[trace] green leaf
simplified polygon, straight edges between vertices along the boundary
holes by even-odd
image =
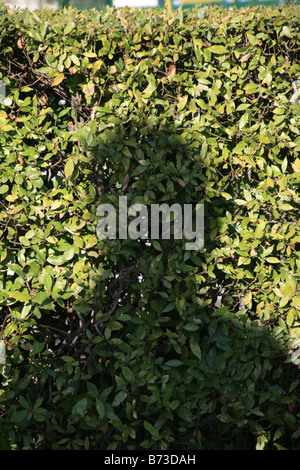
[[[245,85],[244,89],[247,95],[248,94],[253,94],[258,92],[259,90],[259,86],[257,84],[253,83],[249,83]]]
[[[135,381],[135,377],[132,371],[126,366],[122,368],[122,371],[124,376],[129,382],[133,382]]]
[[[0,188],[0,194],[4,194],[5,193],[9,190],[9,186],[5,184],[6,185],[2,185]]]
[[[27,291],[11,291],[10,293],[10,297],[12,297],[16,300],[22,302],[26,302],[30,300],[31,298],[31,297]]]
[[[72,415],[78,415],[82,417],[84,417],[85,411],[87,407],[87,398],[84,398],[75,404],[72,410]]]
[[[33,302],[41,305],[42,304],[46,301],[48,302],[49,301],[49,297],[48,293],[44,292],[40,292],[34,296],[32,300]]]
[[[16,274],[22,278],[25,278],[24,273],[20,265],[16,264],[9,264],[9,268],[11,272],[12,271],[16,273]]]
[[[20,425],[22,422],[26,422],[26,418],[28,417],[28,411],[26,410],[22,410],[18,411],[15,411],[17,412],[13,413],[12,417],[10,418],[12,422]]]
[[[202,356],[200,347],[196,340],[194,336],[192,336],[189,341],[192,353],[193,353],[200,361]]]
[[[227,200],[232,199],[232,196],[229,194],[225,192],[222,192],[220,193],[222,197],[223,197]]]
[[[103,403],[103,402],[98,399],[96,399],[96,409],[98,414],[100,418],[100,419],[104,419],[106,412],[105,407]]]
[[[281,168],[283,173],[285,173],[287,168],[288,162],[288,161],[287,157],[285,157],[282,163]]]
[[[80,67],[80,61],[76,55],[74,54],[72,54],[71,57],[72,62],[79,67]]]
[[[143,96],[148,98],[149,97],[153,94],[157,87],[156,81],[154,77],[155,76],[151,76],[149,77],[148,77],[150,82],[146,88],[143,92]]]
[[[19,397],[19,401],[23,408],[27,409],[27,410],[31,409],[31,406],[27,400],[21,395]]]
[[[66,262],[67,261],[71,261],[75,254],[74,247],[71,247],[69,248],[65,251],[63,256]]]
[[[34,420],[38,422],[42,422],[46,420],[46,416],[47,410],[44,408],[39,407],[41,408],[36,408],[32,413]]]
[[[287,211],[292,210],[295,208],[290,204],[286,203],[282,203],[281,200],[278,205],[279,209],[283,211]]]
[[[47,291],[51,291],[52,287],[52,277],[49,275],[51,274],[45,273],[43,277],[41,277],[41,281],[42,281]]]
[[[252,105],[245,103],[243,103],[239,105],[236,109],[236,111],[242,111],[249,108]]]
[[[191,417],[191,413],[190,409],[186,406],[184,405],[180,405],[176,410],[176,412],[181,419],[190,423],[192,422]]]
[[[27,317],[27,316],[29,313],[31,309],[31,305],[24,305],[24,307],[22,309],[21,314],[21,318],[22,320]]]
[[[158,251],[163,251],[160,244],[155,240],[153,240],[152,243],[153,247]]]
[[[20,243],[25,246],[30,246],[31,244],[31,242],[24,236],[20,236],[19,239]]]
[[[294,364],[296,365],[300,364],[300,348],[298,349],[292,353],[291,359]]]
[[[72,159],[68,159],[65,165],[64,171],[66,178],[70,178],[73,173],[74,169],[74,163]]]
[[[114,321],[110,322],[107,326],[107,328],[108,328],[113,331],[119,330],[123,328],[123,326],[120,322],[116,321]]]
[[[63,356],[60,358],[64,361],[68,363],[70,363],[74,362],[74,358],[70,356]]]
[[[178,367],[182,365],[183,363],[182,361],[174,359],[167,361],[164,365],[171,367]]]
[[[34,30],[32,31],[31,32],[31,33],[34,38],[35,39],[39,42],[43,42],[43,38],[39,33],[38,31]]]
[[[239,124],[239,128],[240,130],[243,129],[248,122],[249,118],[249,113],[245,113],[240,120]]]
[[[65,28],[64,31],[64,35],[68,35],[74,28],[75,27],[75,23],[72,21],[73,22],[69,22]]]
[[[114,399],[113,404],[113,406],[117,406],[124,401],[127,396],[127,393],[123,390],[118,393],[117,394]]]
[[[66,261],[65,256],[63,255],[58,256],[50,255],[47,259],[48,263],[49,263],[56,266],[56,265],[59,266],[63,265]]]
[[[225,46],[219,45],[213,45],[208,49],[211,53],[216,54],[228,54],[229,52]]]
[[[252,200],[252,196],[250,192],[249,190],[248,192],[248,190],[244,188],[243,193],[244,191],[244,196],[247,202],[248,202]]]
[[[158,440],[160,439],[159,433],[155,427],[148,422],[146,421],[144,421],[144,426],[147,431],[150,432],[151,435],[153,439]]]
[[[179,112],[185,107],[188,99],[188,95],[184,95],[186,96],[180,97],[178,99],[179,103],[178,104],[178,108],[177,108]]]
[[[258,239],[262,238],[265,232],[266,224],[266,222],[261,220],[260,220],[255,230],[254,234],[255,238],[259,238]]]
[[[281,29],[280,37],[281,37],[285,36],[290,38],[294,37],[292,36],[290,28],[286,26],[283,26],[282,31]]]
[[[226,423],[230,423],[234,420],[233,419],[229,414],[223,413],[219,415],[218,414],[218,418],[221,422]]]
[[[269,263],[274,264],[282,262],[277,258],[275,257],[268,257],[264,259]]]

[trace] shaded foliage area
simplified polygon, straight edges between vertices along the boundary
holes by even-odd
[[[36,449],[204,449],[299,448],[299,174],[299,106],[292,98],[292,84],[299,75],[299,11],[298,7],[230,9],[213,8],[183,12],[112,10],[79,12],[68,7],[61,11],[16,12],[0,7],[0,77],[6,85],[6,97],[0,108],[1,209],[0,220],[0,302],[1,334],[7,349],[7,363],[1,367],[0,407],[0,444],[1,448]],[[129,204],[205,204],[205,244],[199,251],[185,251],[185,240],[99,240],[96,235],[96,208],[101,203],[118,204],[119,195],[127,195]]]

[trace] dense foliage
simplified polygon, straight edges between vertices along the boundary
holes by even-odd
[[[6,364],[0,367],[0,448],[5,449],[300,449],[299,404],[300,288],[299,182],[300,166],[299,107],[291,84],[299,77],[299,51],[300,23],[298,7],[230,9],[212,8],[184,12],[112,10],[43,10],[32,13],[0,6],[0,77],[6,85],[6,97],[0,105],[0,248],[0,304],[1,334],[6,346]],[[185,240],[101,240],[96,237],[97,206],[105,201],[117,205],[118,196],[127,195],[130,204],[205,203],[205,244],[199,251],[185,251]]]

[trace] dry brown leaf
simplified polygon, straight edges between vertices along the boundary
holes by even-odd
[[[46,94],[44,94],[39,98],[38,102],[39,106],[46,106],[48,102],[48,98]]]
[[[294,410],[296,403],[296,399],[293,400],[293,401],[288,404],[288,409],[291,414]]]
[[[23,47],[23,41],[22,37],[20,37],[17,42],[17,45],[19,49],[22,49]]]
[[[248,60],[250,56],[250,53],[247,54],[242,57],[241,56],[240,62],[244,62]]]
[[[168,76],[172,78],[173,78],[176,72],[176,66],[173,64],[171,64],[168,70]]]

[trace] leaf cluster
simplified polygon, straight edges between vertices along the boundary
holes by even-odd
[[[29,449],[152,449],[161,450],[282,448],[299,449],[300,276],[299,191],[300,158],[299,108],[292,85],[299,77],[299,8],[294,6],[235,9],[212,8],[170,12],[162,10],[79,10],[69,7],[55,11],[31,12],[0,6],[0,78],[5,84],[6,96],[0,103],[0,299],[1,339],[5,341],[7,357],[0,376],[0,448]],[[96,236],[97,206],[101,203],[118,204],[118,197],[126,194],[129,204],[205,204],[205,242],[199,251],[186,251],[184,240],[101,240]]]

